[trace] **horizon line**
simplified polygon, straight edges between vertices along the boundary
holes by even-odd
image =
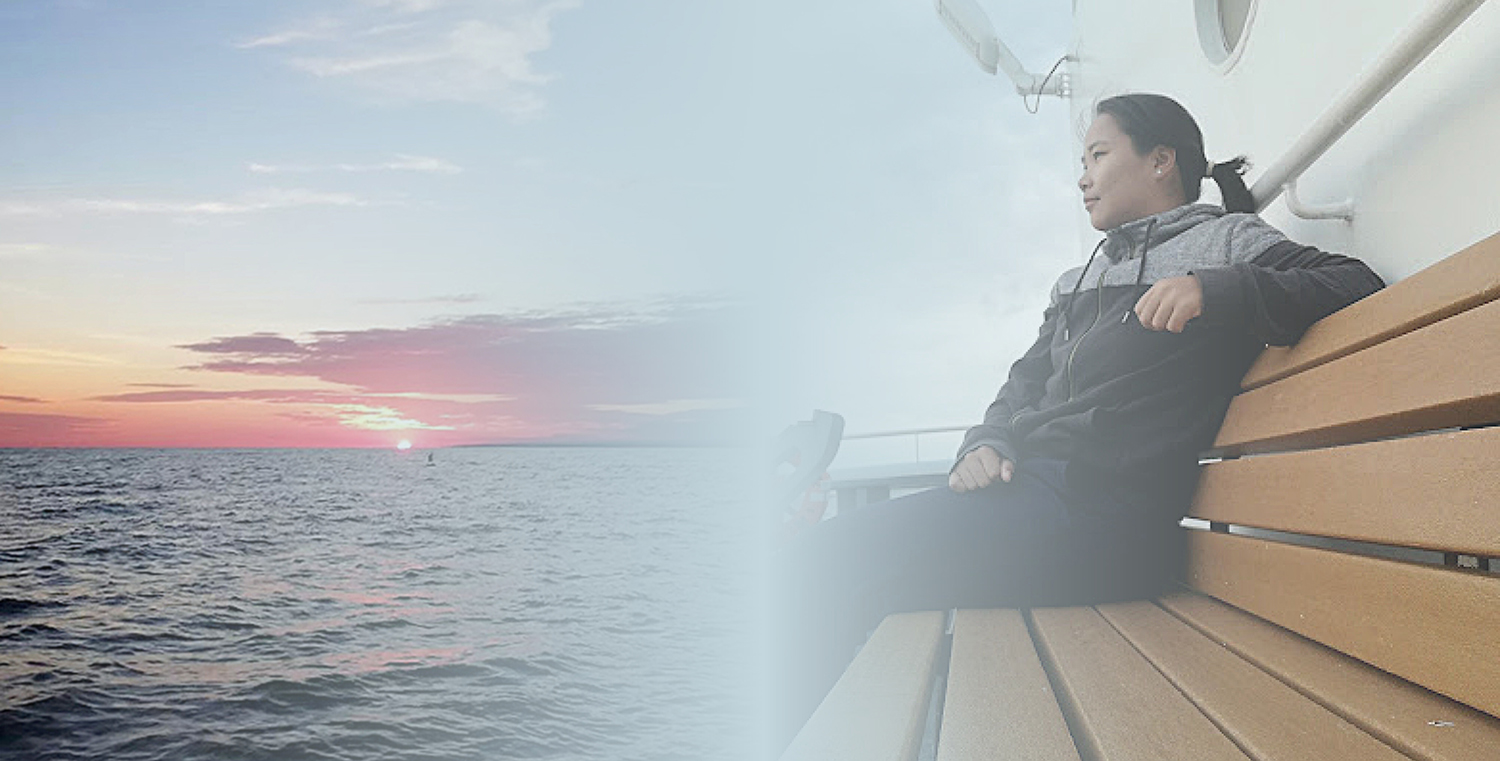
[[[349,446],[265,446],[245,445],[211,446],[159,445],[16,445],[0,444],[0,450],[74,450],[97,449],[123,450],[132,449],[174,450],[392,450],[410,452],[473,448],[493,448],[516,447],[549,448],[727,448],[740,445],[720,440],[691,441],[571,442],[507,442],[460,444],[437,446],[416,446],[403,450],[391,445]]]

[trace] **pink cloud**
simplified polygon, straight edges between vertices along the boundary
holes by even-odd
[[[452,399],[381,395],[349,391],[282,389],[264,389],[221,391],[194,389],[174,389],[160,391],[132,392],[94,397],[91,401],[140,404],[165,404],[199,402],[257,402],[314,408],[280,413],[281,417],[308,424],[313,428],[353,427],[374,430],[402,428],[461,431],[492,427],[496,417],[506,417],[503,413],[504,400],[490,399]]]
[[[93,397],[93,401],[151,403],[204,401],[247,400],[292,403],[346,403],[354,397],[345,393],[308,390],[248,390],[226,391],[194,390],[162,390],[164,391],[134,392]]]
[[[33,397],[10,395],[0,395],[0,401],[6,401],[24,403],[45,403],[44,400]]]
[[[173,388],[101,396],[96,401],[124,403],[250,402],[303,406],[280,416],[305,426],[410,427],[429,431],[428,437],[452,443],[517,440],[636,441],[679,442],[729,439],[741,410],[724,401],[746,397],[747,357],[738,341],[740,311],[720,304],[675,303],[639,310],[599,307],[566,312],[468,316],[408,328],[317,331],[296,339],[263,332],[215,338],[179,347],[214,357],[189,369],[225,373],[310,379],[347,386],[349,391],[265,389],[231,391]],[[692,400],[718,400],[710,404],[693,404]]]
[[[179,346],[196,352],[234,354],[271,355],[295,355],[303,350],[296,342],[273,333],[255,333],[250,335],[226,338],[217,338],[201,343]]]
[[[232,358],[202,363],[197,369],[279,376],[301,376],[354,386],[373,392],[492,393],[513,394],[520,389],[532,397],[561,397],[584,403],[640,403],[675,398],[718,396],[737,383],[732,372],[739,351],[732,341],[735,315],[727,308],[688,306],[650,315],[605,309],[564,314],[511,316],[479,315],[411,328],[313,332],[301,343],[269,334],[224,338],[185,347],[195,351],[237,354]],[[266,351],[253,348],[264,339]]]

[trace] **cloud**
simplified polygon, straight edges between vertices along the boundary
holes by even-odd
[[[0,401],[6,401],[22,403],[45,403],[44,400],[38,398],[32,397],[9,395],[0,395]]]
[[[282,413],[281,417],[316,427],[345,427],[371,431],[456,431],[460,426],[451,425],[436,425],[405,417],[403,413],[394,408],[355,404],[333,405],[323,410],[304,410]]]
[[[665,398],[711,398],[715,395],[660,395],[661,391],[690,388],[700,391],[720,374],[713,363],[726,353],[715,344],[728,308],[714,305],[678,304],[652,308],[586,307],[571,311],[469,316],[412,328],[314,332],[301,342],[266,333],[218,338],[182,347],[203,353],[238,354],[234,358],[203,363],[198,369],[282,376],[307,376],[384,392],[420,390],[453,393],[505,393],[512,382],[544,382],[549,390],[609,393],[626,397],[618,402],[659,401]]]
[[[703,440],[731,436],[729,421],[744,413],[748,357],[738,341],[743,315],[738,306],[706,300],[682,300],[630,306],[588,305],[568,310],[467,316],[408,328],[318,331],[294,338],[264,332],[214,338],[180,346],[205,360],[187,369],[265,377],[303,378],[346,387],[350,391],[267,389],[240,391],[162,389],[98,397],[99,401],[141,403],[249,401],[322,407],[316,418],[361,427],[424,427],[497,440],[517,437],[604,440]]]
[[[339,32],[340,23],[330,18],[321,18],[309,21],[302,26],[236,43],[235,47],[242,49],[250,49],[268,47],[282,47],[293,43],[332,39]]]
[[[457,174],[463,172],[463,168],[443,159],[405,154],[396,154],[390,161],[367,164],[342,163],[325,165],[270,164],[250,163],[247,167],[250,172],[260,174],[303,173],[334,171],[357,173],[385,171],[404,171],[441,174]]]
[[[193,388],[192,384],[160,383],[128,383],[127,386],[132,387],[163,388],[161,389],[174,389]]]
[[[451,0],[360,0],[362,4],[379,8],[389,8],[402,13],[419,13],[439,8],[451,4]]]
[[[288,51],[285,64],[318,78],[342,82],[396,103],[447,101],[495,105],[519,117],[534,115],[545,107],[539,91],[552,78],[535,70],[532,57],[552,47],[551,22],[556,15],[578,5],[571,0],[543,2],[537,0],[440,2],[436,0],[363,0],[344,4],[337,13],[237,44],[241,49],[268,48]]]
[[[255,402],[280,405],[295,405],[311,408],[283,414],[282,417],[320,426],[349,428],[372,431],[409,430],[454,431],[492,415],[495,406],[509,400],[493,395],[434,395],[412,394],[390,395],[319,389],[257,389],[224,391],[176,388],[145,392],[131,392],[93,397],[91,401],[138,404],[166,404],[196,402]],[[430,424],[420,418],[444,421]]]
[[[446,394],[415,392],[403,392],[399,393],[382,393],[368,394],[375,398],[399,398],[422,399],[442,400],[466,403],[498,402],[512,401],[513,397],[497,394]]]
[[[72,366],[89,366],[93,367],[118,365],[122,363],[118,359],[97,355],[59,350],[10,348],[1,360],[0,364],[49,365]]]
[[[144,392],[133,392],[92,397],[94,401],[140,403],[162,403],[208,401],[247,400],[294,404],[321,404],[354,405],[377,403],[390,399],[435,401],[472,404],[510,401],[510,397],[493,394],[428,394],[417,392],[388,394],[318,389],[209,390],[178,387],[174,384],[127,384],[131,386],[163,386],[168,390]]]
[[[432,425],[404,417],[400,412],[392,408],[367,405],[340,405],[335,408],[341,417],[341,423],[365,430],[453,430],[455,426]]]
[[[469,304],[482,302],[488,298],[483,295],[475,293],[458,294],[401,299],[394,298],[388,299],[366,299],[359,302],[363,304],[378,305],[405,304],[410,305],[437,304]]]
[[[268,356],[301,354],[306,350],[294,341],[275,334],[262,332],[243,336],[224,338],[217,338],[195,344],[181,345],[176,347],[202,353],[218,353]]]
[[[235,215],[312,206],[361,207],[371,203],[352,194],[323,192],[301,189],[273,189],[253,191],[234,200],[179,201],[128,199],[79,198],[43,203],[19,202],[0,202],[0,214],[16,216],[77,214],[158,214],[192,216],[210,216]]]
[[[276,389],[219,391],[196,389],[132,392],[92,397],[93,401],[139,403],[161,403],[242,400],[262,401],[282,403],[346,403],[357,397],[345,392],[332,392],[320,390]]]
[[[745,406],[744,400],[730,399],[685,399],[654,403],[630,404],[600,404],[588,405],[590,409],[642,415],[669,415],[694,411],[735,409]]]

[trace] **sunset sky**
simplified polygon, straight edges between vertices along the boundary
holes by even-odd
[[[815,406],[843,411],[854,429],[967,422],[981,412],[1013,357],[1030,342],[1048,284],[1077,248],[1068,123],[1055,99],[1036,117],[962,55],[924,0],[819,5],[509,0],[319,0],[191,3],[40,0],[0,6],[0,418],[0,446],[392,446],[404,438],[421,447],[474,443],[731,441],[785,424]],[[1067,46],[1067,13],[1040,2],[987,6],[1022,60],[1044,70]]]

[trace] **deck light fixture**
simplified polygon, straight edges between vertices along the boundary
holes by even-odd
[[[991,74],[1003,71],[1014,84],[1017,93],[1023,97],[1047,95],[1068,97],[1069,89],[1066,73],[1049,74],[1045,77],[1029,72],[998,37],[988,17],[975,0],[936,0],[936,12],[947,28],[984,71]]]

